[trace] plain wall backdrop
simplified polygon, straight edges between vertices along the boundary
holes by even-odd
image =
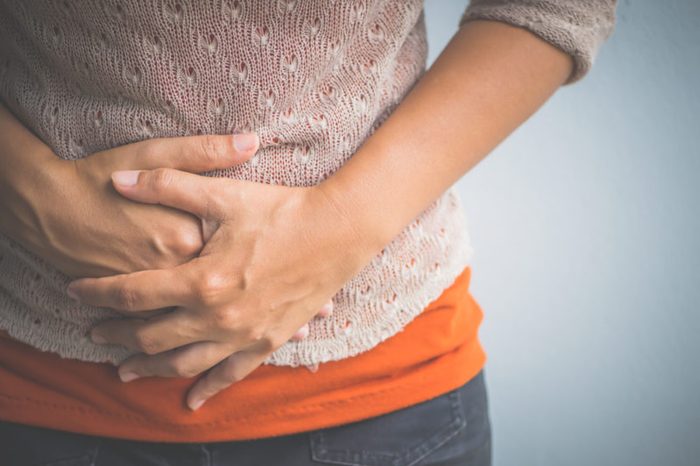
[[[545,106],[457,183],[465,206],[474,248],[472,292],[486,313],[481,336],[489,358],[485,373],[489,390],[494,437],[494,466],[695,466],[700,465],[700,153],[700,26],[700,3],[696,0],[628,0],[618,3],[616,31],[602,47],[591,72],[580,82],[561,88]],[[426,0],[431,64],[454,32],[467,0]]]

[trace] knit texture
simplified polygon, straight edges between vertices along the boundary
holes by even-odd
[[[573,58],[574,67],[565,84],[570,84],[579,80],[588,72],[601,45],[610,35],[614,29],[616,0],[482,0],[472,0],[469,7],[460,18],[460,26],[468,21],[478,19],[499,21],[524,28],[567,53]]]
[[[77,159],[102,150],[148,138],[257,131],[261,141],[259,152],[245,164],[204,174],[272,184],[315,186],[340,168],[391,113],[425,71],[427,48],[422,0],[216,1],[71,1],[0,0],[0,97],[19,119],[64,159]],[[331,317],[311,320],[307,339],[286,343],[269,356],[265,364],[316,367],[318,363],[350,357],[368,350],[398,332],[440,294],[469,263],[472,253],[464,210],[453,186],[425,209],[333,297],[335,310]],[[64,293],[70,278],[12,240],[0,234],[0,326],[15,338],[39,349],[86,361],[119,363],[134,352],[118,345],[93,345],[87,331],[100,320],[122,317],[113,310],[76,304]],[[574,33],[555,32],[573,25],[560,9],[530,9],[528,2],[479,2],[467,11],[462,20],[488,16],[538,28],[534,31],[576,56],[579,74],[587,71],[603,31],[591,25],[607,18],[606,8],[600,1]],[[522,3],[528,14],[541,13],[539,22],[515,17],[522,11],[516,4]]]

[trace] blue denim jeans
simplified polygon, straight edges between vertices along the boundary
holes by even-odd
[[[0,464],[8,466],[275,466],[319,466],[323,465],[392,466],[491,466],[491,434],[483,372],[461,387],[430,400],[383,415],[344,425],[289,435],[251,440],[202,443],[174,443],[146,442],[86,435],[0,421]]]

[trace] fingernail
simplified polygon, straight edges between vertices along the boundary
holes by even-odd
[[[112,173],[112,178],[114,182],[120,185],[125,186],[133,186],[137,183],[138,177],[140,170],[123,170],[121,171],[116,171]]]
[[[233,136],[233,143],[236,150],[240,152],[246,152],[250,150],[254,149],[258,141],[258,136],[254,133],[241,133]]]
[[[102,344],[107,343],[107,340],[102,336],[95,332],[92,332],[91,335],[91,339],[94,343],[98,344]]]
[[[314,364],[306,366],[305,366],[309,371],[314,373],[318,371],[319,365],[319,363],[314,363]]]
[[[322,317],[326,317],[330,315],[331,315],[334,306],[332,301],[330,301],[323,306],[320,313]]]
[[[309,333],[309,329],[308,325],[305,325],[297,331],[294,335],[296,339],[303,339],[307,337]]]
[[[204,400],[202,399],[194,401],[190,404],[190,409],[193,410],[193,411],[198,409],[203,404]]]
[[[140,377],[139,375],[133,372],[126,372],[124,373],[119,373],[120,378],[122,382],[129,382],[136,379]]]
[[[80,301],[79,297],[75,291],[69,286],[66,290],[67,295],[72,299],[78,302]]]

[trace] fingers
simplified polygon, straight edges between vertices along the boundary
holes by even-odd
[[[187,405],[193,410],[198,409],[204,402],[215,394],[246,377],[263,363],[269,353],[266,351],[258,349],[250,349],[237,352],[225,359],[215,366],[194,385],[187,395]]]
[[[206,135],[159,138],[134,143],[131,152],[134,158],[134,168],[151,169],[166,167],[196,173],[217,169],[222,169],[246,162],[257,152],[260,142],[256,133],[243,133],[234,135]]]
[[[308,324],[304,324],[291,338],[292,341],[298,341],[303,339],[307,337],[309,333],[309,328]]]
[[[334,307],[333,301],[331,300],[324,305],[318,313],[317,316],[323,317],[327,317],[331,315],[333,311]]]
[[[292,341],[298,341],[306,338],[309,334],[310,329],[308,323],[300,328],[291,338]],[[333,310],[333,304],[332,300],[327,302],[316,315],[316,317],[326,317],[330,316]]]
[[[190,345],[154,355],[138,354],[129,358],[120,365],[118,371],[120,379],[124,382],[128,382],[138,378],[155,376],[162,377],[178,377],[191,378],[214,366],[231,354],[231,349],[226,345],[208,341],[195,343]]]
[[[203,219],[219,219],[225,214],[221,203],[222,195],[219,189],[224,179],[216,177],[210,177],[186,172],[170,168],[158,168],[153,170],[120,170],[112,173],[112,180],[115,188],[119,193],[128,198],[140,202],[164,205],[189,212]]]
[[[122,319],[111,319],[103,322],[93,327],[90,334],[93,342],[100,344],[117,344],[150,355],[154,355],[201,340],[201,336],[207,332],[202,327],[201,320],[195,318],[183,308],[177,308],[173,311],[147,319],[132,318]]]
[[[188,393],[186,403],[193,410],[199,409],[206,400],[233,384],[242,380],[262,364],[270,353],[269,349],[263,346],[262,348],[251,348],[236,352],[220,362],[198,380]],[[308,324],[304,324],[292,338],[305,338],[308,334]],[[323,306],[324,312],[332,311],[332,301]]]
[[[131,273],[95,278],[82,278],[71,281],[66,290],[67,294],[78,302],[94,306],[103,307],[126,311],[144,311],[175,306],[184,306],[192,303],[193,299],[192,283],[196,281],[190,277],[201,275],[198,271],[199,257],[188,262],[169,269],[144,270]]]

